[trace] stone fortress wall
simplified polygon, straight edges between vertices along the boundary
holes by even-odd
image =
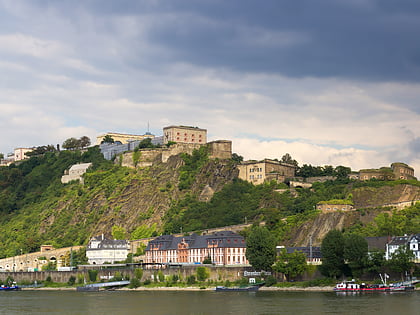
[[[227,140],[217,140],[206,144],[190,143],[177,143],[172,145],[168,148],[140,149],[138,155],[138,160],[135,162],[134,156],[135,152],[126,152],[121,155],[121,161],[117,158],[114,163],[121,163],[121,166],[124,166],[132,168],[139,167],[146,167],[151,166],[155,163],[160,162],[166,163],[170,157],[183,153],[191,154],[202,146],[207,145],[209,149],[209,158],[214,159],[230,159],[232,155],[232,142]]]
[[[48,262],[53,261],[57,262],[57,267],[61,267],[61,263],[64,257],[69,254],[72,250],[76,251],[85,246],[76,246],[64,248],[56,249],[52,249],[52,247],[46,246],[42,246],[40,252],[31,253],[23,254],[17,256],[0,259],[0,272],[6,272],[36,270],[41,270],[42,266],[46,265]]]

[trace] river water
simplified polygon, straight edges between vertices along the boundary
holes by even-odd
[[[0,314],[158,314],[268,314],[370,314],[394,314],[401,315],[420,314],[420,291],[403,293],[380,293],[376,292],[352,294],[329,292],[306,292],[262,291],[254,293],[244,292],[183,291],[113,291],[91,292],[59,291],[24,291],[14,292],[0,292]]]

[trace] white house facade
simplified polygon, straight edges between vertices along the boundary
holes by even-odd
[[[129,250],[129,242],[126,240],[113,240],[107,239],[102,235],[97,237],[93,237],[90,241],[86,249],[86,255],[88,259],[88,264],[98,264],[113,263],[123,261],[127,258]]]

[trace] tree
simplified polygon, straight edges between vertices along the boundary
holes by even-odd
[[[392,255],[390,260],[388,261],[388,265],[390,269],[401,274],[401,279],[405,278],[404,277],[404,273],[408,271],[409,272],[411,272],[411,270],[414,266],[414,265],[413,261],[415,257],[413,252],[406,246],[401,245]]]
[[[212,264],[212,261],[210,255],[208,256],[204,259],[202,263],[205,264]]]
[[[0,160],[3,159],[4,159],[4,154],[2,153],[0,153]]]
[[[367,263],[367,270],[376,274],[381,272],[385,264],[385,255],[384,251],[375,251],[369,253]]]
[[[197,276],[197,280],[200,281],[205,281],[209,276],[209,270],[205,267],[201,266],[196,268]]]
[[[127,233],[125,228],[123,227],[114,225],[112,228],[112,237],[116,240],[125,240],[127,236]]]
[[[342,275],[344,268],[344,238],[341,232],[337,230],[330,230],[325,237],[322,242],[321,246],[322,260],[322,264],[320,268],[323,275],[336,278]]]
[[[150,138],[146,138],[142,140],[137,147],[138,149],[149,148],[155,148],[155,145],[152,144],[152,139]]]
[[[275,271],[280,272],[286,275],[288,282],[290,279],[302,274],[307,270],[307,266],[306,257],[304,253],[297,251],[291,253],[287,253],[286,249],[283,249],[278,257],[274,267],[273,267]]]
[[[355,234],[348,234],[344,239],[345,246],[344,249],[344,258],[347,262],[354,276],[359,277],[362,273],[367,264],[368,250],[368,244],[366,240],[362,236]]]
[[[31,151],[24,154],[29,157],[31,156],[42,155],[46,153],[47,152],[55,152],[57,151],[55,146],[53,145],[47,145],[43,146],[39,146]]]
[[[89,279],[91,282],[95,282],[97,278],[98,272],[98,270],[88,270],[88,275]]]
[[[79,144],[81,148],[83,148],[87,147],[91,145],[91,141],[89,137],[85,136],[82,136],[79,140]]]
[[[296,166],[298,166],[298,162],[292,158],[290,154],[288,153],[287,153],[283,155],[281,159],[281,162],[289,164]]]
[[[246,241],[247,241],[246,257],[251,265],[257,270],[270,270],[276,258],[275,241],[274,237],[267,228],[258,226],[253,226],[249,235]]]
[[[343,166],[337,166],[334,171],[337,177],[337,179],[347,179],[349,174],[351,173],[351,168]]]
[[[63,142],[62,147],[69,150],[74,150],[78,148],[79,146],[79,140],[75,139],[77,138],[72,137],[67,139]]]
[[[231,159],[235,162],[239,164],[240,163],[243,161],[243,156],[236,154],[238,153],[234,153],[233,152],[232,157]]]
[[[113,137],[109,135],[105,135],[101,142],[101,144],[106,143],[107,143],[111,144],[115,142],[113,138],[111,138]]]

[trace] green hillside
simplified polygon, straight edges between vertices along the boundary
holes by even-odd
[[[397,202],[402,193],[418,194],[419,181],[405,181],[357,183],[344,179],[322,183],[315,183],[311,189],[288,190],[286,184],[268,183],[256,186],[238,179],[238,172],[235,160],[221,161],[208,159],[205,147],[189,155],[183,154],[171,157],[167,163],[157,163],[150,167],[132,169],[104,160],[97,147],[91,147],[86,152],[72,151],[50,152],[8,167],[0,167],[0,257],[12,256],[21,252],[36,252],[42,244],[52,244],[56,247],[86,244],[90,237],[103,233],[109,236],[113,232],[121,236],[133,239],[166,233],[178,233],[249,222],[264,222],[279,242],[295,245],[305,244],[309,229],[315,240],[320,238],[330,229],[339,227],[365,235],[373,236],[420,232],[420,204],[414,205],[405,210],[392,213],[391,208],[380,208],[381,203]],[[320,214],[314,207],[319,201],[346,200],[358,206],[358,210],[350,213]],[[92,162],[93,166],[85,175],[85,185],[75,182],[63,185],[59,179],[70,166],[80,162]],[[207,184],[216,191],[209,202],[199,202],[199,196]]]

